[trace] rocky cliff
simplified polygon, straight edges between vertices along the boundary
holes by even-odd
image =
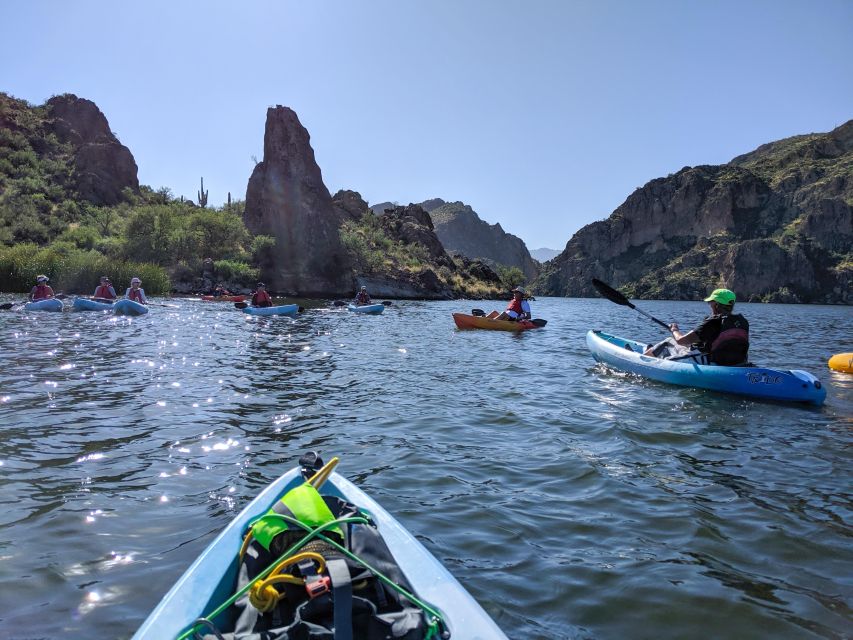
[[[717,286],[732,288],[741,299],[759,301],[853,303],[853,131],[853,120],[829,133],[798,136],[765,145],[724,165],[687,167],[670,176],[653,180],[629,196],[608,219],[585,226],[570,239],[564,251],[549,263],[533,287],[538,294],[568,296],[595,296],[590,280],[596,276],[635,297],[675,299],[698,299]]]
[[[499,224],[490,224],[482,220],[470,206],[460,202],[447,202],[437,198],[423,202],[420,206],[430,213],[435,228],[435,232],[447,251],[457,253],[472,259],[480,258],[494,267],[501,265],[519,268],[529,282],[534,280],[538,274],[538,267],[521,239],[504,231]]]
[[[324,183],[310,143],[310,137],[293,110],[282,106],[268,109],[265,128],[263,161],[257,164],[248,182],[244,215],[246,226],[252,233],[272,235],[276,240],[274,263],[261,275],[272,290],[310,295],[336,295],[351,288],[350,262],[340,240],[339,230],[344,214],[334,203]]]

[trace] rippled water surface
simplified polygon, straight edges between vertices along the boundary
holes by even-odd
[[[377,317],[363,317],[330,308],[310,308],[296,319],[249,317],[224,304],[177,300],[132,320],[91,313],[0,313],[0,638],[127,638],[196,556],[247,502],[309,449],[343,457],[338,469],[379,501],[429,548],[467,588],[511,638],[850,638],[853,567],[851,544],[851,429],[853,425],[853,375],[831,373],[825,363],[834,352],[853,351],[853,310],[839,307],[740,305],[753,328],[752,360],[763,365],[811,370],[829,389],[822,408],[787,406],[654,383],[596,366],[584,344],[585,331],[594,327],[652,342],[662,337],[657,328],[636,313],[603,300],[541,299],[533,303],[535,315],[550,320],[546,329],[520,334],[456,330],[449,313],[489,302],[398,302]],[[648,302],[638,305],[659,318],[689,326],[705,314],[703,303]]]

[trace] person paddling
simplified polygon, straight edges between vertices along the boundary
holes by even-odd
[[[115,300],[117,296],[114,288],[111,283],[110,279],[106,276],[101,276],[100,283],[96,288],[93,297],[97,299],[110,300]]]
[[[361,306],[373,304],[366,286],[362,286],[360,290],[356,295],[354,301],[356,306]]]
[[[272,300],[269,294],[266,290],[265,284],[263,282],[259,282],[255,291],[252,296],[251,303],[253,307],[272,307]]]
[[[53,289],[48,284],[49,278],[45,275],[41,274],[36,277],[37,285],[32,288],[28,296],[30,301],[36,301],[46,299],[54,298],[55,295]]]
[[[125,297],[130,300],[135,301],[141,304],[147,305],[148,303],[144,290],[141,287],[141,280],[137,277],[133,277],[131,281],[131,286],[126,290]]]
[[[496,320],[511,320],[513,321],[528,320],[532,317],[531,310],[529,303],[525,298],[526,292],[522,287],[516,287],[511,290],[513,297],[504,312],[497,316]]]
[[[701,356],[706,363],[727,366],[737,366],[747,363],[749,344],[749,323],[742,315],[733,313],[736,296],[731,290],[721,288],[713,291],[704,301],[709,303],[711,315],[705,318],[699,326],[687,333],[682,333],[676,322],[669,325],[672,336],[645,350],[644,354],[664,358],[668,358],[691,355],[690,346],[697,356]]]
[[[230,291],[226,289],[222,283],[218,283],[214,289],[212,295],[216,298],[231,295]]]

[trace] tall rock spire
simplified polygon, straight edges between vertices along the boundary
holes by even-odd
[[[315,159],[308,132],[301,124],[296,113],[287,107],[278,106],[268,109],[265,129],[263,161],[256,165],[247,186],[244,220],[250,231],[274,236],[276,240],[274,264],[263,265],[263,277],[273,291],[297,292],[303,295],[336,295],[349,289],[352,284],[349,260],[340,240],[339,231],[343,216],[335,207]]]

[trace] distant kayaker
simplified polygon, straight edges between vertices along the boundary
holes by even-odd
[[[114,300],[117,296],[110,280],[107,276],[101,276],[100,283],[93,294],[93,298]]]
[[[227,290],[222,283],[218,283],[215,288],[212,295],[215,297],[219,297],[231,295],[230,291]]]
[[[358,306],[368,305],[372,304],[371,298],[367,290],[367,286],[362,286],[360,290],[355,297],[355,304]]]
[[[37,285],[32,288],[28,296],[30,301],[34,301],[53,298],[55,295],[53,289],[48,284],[49,278],[45,275],[41,274],[36,277]]]
[[[144,289],[141,288],[141,280],[137,277],[133,277],[131,281],[131,286],[126,290],[125,297],[130,300],[138,302],[146,305],[148,304]]]
[[[528,301],[525,300],[526,292],[522,287],[517,287],[512,290],[513,297],[504,312],[497,316],[496,320],[512,320],[514,321],[527,320],[531,318],[531,309]]]
[[[255,307],[272,307],[272,300],[266,289],[264,282],[259,282],[255,291],[252,296],[251,304]]]
[[[738,366],[746,363],[748,359],[749,339],[749,323],[742,315],[732,313],[736,298],[734,293],[727,289],[715,289],[704,301],[709,303],[711,315],[704,319],[698,327],[685,334],[681,332],[676,322],[669,326],[672,336],[647,349],[644,354],[664,358],[676,357],[691,354],[691,349],[707,363],[726,366]]]

